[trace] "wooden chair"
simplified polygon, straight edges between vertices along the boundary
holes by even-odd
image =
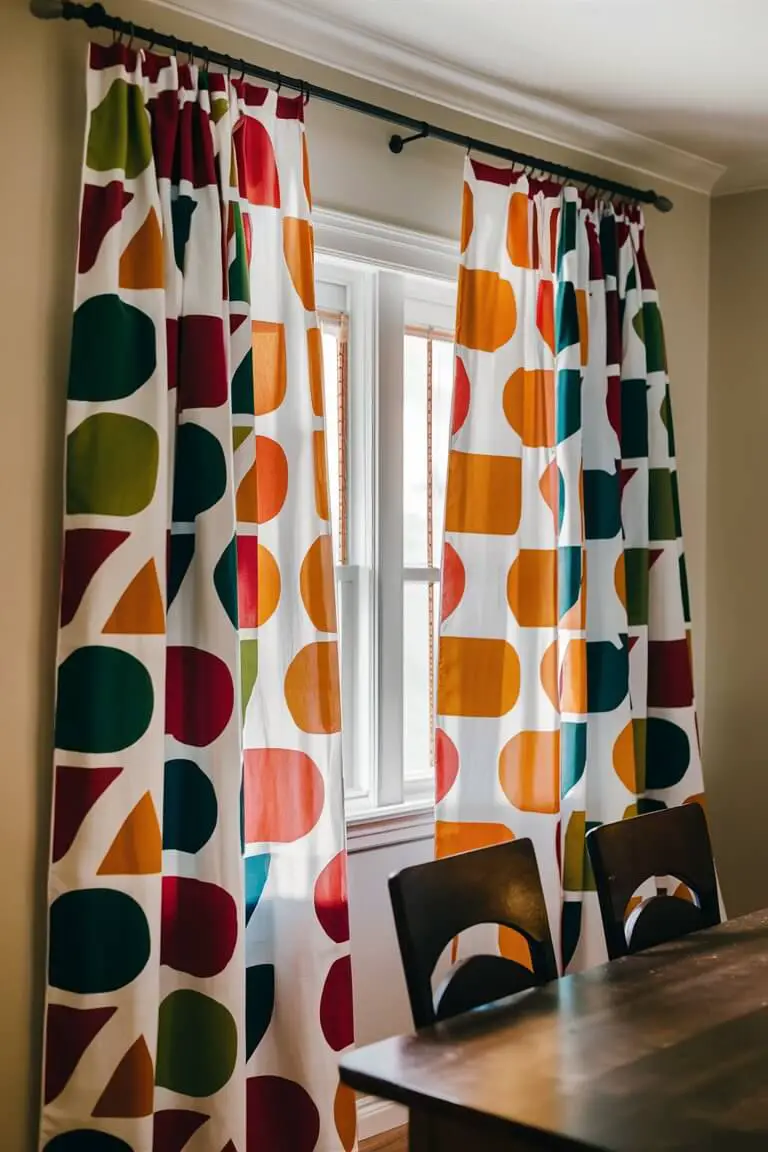
[[[526,838],[409,867],[390,878],[389,889],[415,1027],[420,1028],[557,978],[557,973],[545,903],[533,845]],[[476,955],[455,965],[433,999],[431,977],[444,948],[464,930],[486,923],[506,926],[522,934],[530,946],[532,970],[512,960],[496,955]]]
[[[715,870],[705,815],[699,803],[690,803],[593,828],[587,835],[587,845],[597,888],[609,957],[615,959],[720,923],[720,913]],[[625,922],[627,905],[641,884],[650,879],[664,876],[676,877],[694,893],[696,903],[671,895],[657,895],[641,902]]]

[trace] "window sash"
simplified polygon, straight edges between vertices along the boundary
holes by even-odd
[[[429,361],[434,340],[452,342],[454,285],[388,268],[368,267],[318,254],[320,320],[339,333],[346,322],[345,340],[340,342],[337,372],[340,428],[349,433],[340,437],[338,498],[343,509],[336,576],[344,659],[342,663],[346,811],[347,819],[373,818],[382,810],[431,803],[434,796],[434,762],[423,776],[405,779],[404,651],[403,618],[406,583],[440,587],[440,558],[435,555],[432,509],[428,508],[428,563],[423,566],[404,565],[403,405],[406,334],[427,338]],[[439,592],[429,595],[430,685],[434,685],[434,632],[439,616]],[[430,696],[431,742],[434,748],[434,695]],[[339,285],[344,289],[347,308],[339,309]],[[428,414],[427,437],[431,441],[431,421]]]

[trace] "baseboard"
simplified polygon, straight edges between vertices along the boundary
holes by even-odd
[[[363,1096],[358,1099],[357,1105],[358,1121],[358,1139],[363,1141],[401,1127],[407,1124],[408,1116],[407,1109],[399,1105],[381,1100],[371,1096]]]

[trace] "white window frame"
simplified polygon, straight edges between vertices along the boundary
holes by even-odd
[[[343,741],[346,807],[368,808],[372,786],[371,771],[375,741],[375,683],[372,692],[363,692],[370,669],[376,665],[374,630],[360,627],[363,620],[373,623],[376,599],[374,559],[375,538],[374,523],[368,511],[375,507],[374,474],[370,464],[374,457],[373,386],[377,359],[375,341],[376,278],[374,271],[348,264],[336,256],[317,253],[317,303],[320,310],[345,312],[355,319],[350,324],[348,336],[348,360],[347,421],[351,433],[347,447],[347,517],[348,563],[336,566],[337,599],[340,609],[341,635],[354,635],[354,665],[342,661]]]
[[[452,241],[320,208],[313,212],[319,301],[322,308],[324,285],[331,281],[343,287],[350,312],[348,418],[351,430],[348,473],[350,563],[337,570],[337,581],[356,586],[355,597],[347,596],[341,629],[358,628],[360,619],[378,620],[378,635],[355,636],[361,666],[351,672],[356,684],[345,685],[348,711],[355,711],[355,722],[345,722],[345,755],[367,766],[367,772],[345,773],[347,794],[346,814],[351,852],[433,835],[433,780],[405,781],[403,749],[403,594],[406,581],[440,582],[440,568],[403,568],[403,424],[404,334],[406,325],[453,329],[459,247]],[[374,670],[370,710],[357,694],[368,685],[362,665]],[[359,611],[360,597],[370,597],[367,616]]]

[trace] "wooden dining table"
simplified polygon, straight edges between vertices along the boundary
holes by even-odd
[[[605,1152],[743,1152],[768,1152],[768,913],[768,909],[646,952],[571,976],[408,1036],[388,1039],[345,1055],[340,1066],[342,1081],[357,1091],[406,1105],[410,1115],[410,1146],[413,1152],[510,1152],[583,1149]]]

